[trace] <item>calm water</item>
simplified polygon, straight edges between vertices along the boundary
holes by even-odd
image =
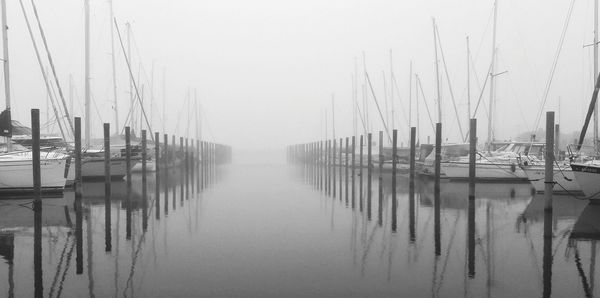
[[[309,182],[303,169],[262,159],[263,161],[236,163],[221,168],[214,184],[201,192],[181,187],[181,178],[176,172],[170,172],[168,189],[162,180],[157,195],[153,173],[149,179],[145,206],[140,175],[135,175],[131,192],[131,212],[127,212],[127,188],[124,182],[113,183],[113,194],[110,206],[111,222],[109,239],[105,232],[104,183],[85,183],[83,201],[81,255],[77,259],[77,239],[74,227],[70,229],[63,207],[67,203],[73,227],[76,223],[72,192],[59,199],[44,199],[43,214],[41,275],[44,296],[62,297],[157,297],[224,296],[228,297],[301,296],[344,296],[369,297],[402,294],[406,296],[475,297],[527,297],[548,294],[557,297],[595,295],[597,279],[595,275],[596,239],[600,239],[600,210],[572,197],[555,197],[552,228],[554,236],[544,249],[544,225],[543,196],[533,195],[529,184],[479,184],[473,205],[475,217],[473,251],[469,259],[467,184],[442,182],[439,219],[435,215],[433,183],[419,180],[411,197],[406,178],[398,178],[397,213],[392,212],[391,178],[386,174],[380,189],[377,174],[373,175],[370,206],[365,172],[361,195],[357,175],[353,208],[351,178],[347,195],[344,178],[341,198],[336,181],[336,197],[326,195]],[[35,273],[33,262],[34,232],[30,200],[0,200],[0,286],[1,296],[30,297],[34,295]]]

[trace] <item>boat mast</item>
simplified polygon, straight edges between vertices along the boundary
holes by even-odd
[[[593,49],[594,53],[593,78],[595,79],[598,75],[598,0],[594,0],[594,32]],[[598,148],[598,104],[596,101],[594,108],[594,115],[593,140],[593,144],[596,151]]]
[[[114,99],[113,106],[114,104],[115,130],[115,135],[118,135],[120,126],[119,123],[118,105],[117,94],[116,71],[115,61],[114,38],[114,26],[113,21],[114,17],[113,6],[113,1],[109,0],[111,30],[110,28],[111,42],[111,49],[112,71],[113,95]]]
[[[391,123],[392,129],[395,129],[395,114],[394,95],[394,91],[393,93],[394,87],[394,83],[395,79],[393,71],[393,62],[392,49],[390,49],[390,94],[391,114]]]
[[[166,118],[166,68],[163,67],[162,94],[162,107],[163,113],[162,122],[162,129],[164,133],[166,133],[165,124],[167,119]]]
[[[133,92],[133,76],[132,74],[129,78],[129,83],[130,105],[130,123],[131,121],[130,127],[131,125],[133,130],[134,129],[133,127],[135,122],[134,119],[135,115],[134,110],[134,102],[135,98]],[[130,65],[133,61],[132,62],[131,50],[130,29],[130,23],[128,22],[124,25],[126,25],[127,43],[127,56],[129,60],[130,58]]]
[[[489,107],[488,128],[487,145],[489,149],[494,138],[493,120],[495,101],[495,77],[494,75],[496,59],[496,38],[497,16],[497,0],[494,1],[493,22],[492,50],[492,59],[489,76],[490,76],[490,90]]]
[[[467,104],[468,115],[467,120],[469,121],[471,117],[471,109],[470,90],[470,64],[469,60],[470,56],[469,37],[467,35],[466,39],[467,55]]]
[[[408,114],[409,122],[409,127],[412,127],[412,86],[413,66],[412,60],[410,61],[409,72],[409,116]],[[418,116],[418,112],[417,110],[417,114]],[[418,100],[417,103],[418,105]]]
[[[335,114],[334,99],[334,95],[333,93],[331,97],[332,113],[332,138],[335,139]]]
[[[441,123],[442,121],[442,110],[440,89],[439,72],[438,54],[437,51],[437,39],[436,24],[435,19],[432,19],[433,25],[434,48],[435,58],[435,62],[436,84],[437,95],[438,113],[438,122]]]
[[[89,15],[90,11],[89,4],[89,0],[84,0],[85,22],[84,20],[85,42],[85,146],[88,147],[90,146],[91,131],[90,122],[90,107],[91,109],[90,91],[90,32]]]
[[[4,74],[5,96],[6,109],[10,115],[11,104],[10,89],[10,79],[9,64],[8,41],[8,36],[7,32],[8,28],[7,26],[6,5],[5,0],[1,0],[2,12],[2,28],[3,50],[3,58],[4,62],[3,67]],[[6,137],[7,147],[7,151],[12,151],[12,145],[11,136]],[[13,125],[11,121],[9,121],[9,125]],[[10,131],[12,132],[12,128]]]

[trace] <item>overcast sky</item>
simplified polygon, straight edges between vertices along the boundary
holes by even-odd
[[[425,95],[435,123],[435,67],[432,18],[436,19],[452,88],[463,128],[467,125],[466,37],[469,35],[474,66],[471,75],[471,99],[474,106],[491,59],[492,14],[493,1],[470,0],[408,1],[358,0],[329,1],[239,0],[200,1],[114,0],[114,13],[123,35],[126,21],[131,23],[133,72],[143,86],[148,114],[152,110],[153,130],[162,132],[163,70],[166,75],[166,134],[186,135],[188,117],[194,117],[193,99],[188,107],[186,96],[188,89],[195,90],[203,112],[202,123],[204,137],[237,147],[258,148],[275,148],[325,137],[324,120],[327,111],[331,137],[331,98],[334,93],[336,137],[352,135],[352,77],[358,60],[359,84],[363,84],[362,51],[366,57],[366,66],[381,108],[385,114],[385,95],[389,100],[390,49],[393,53],[393,68],[400,94],[394,91],[395,123],[400,132],[401,141],[406,142],[409,89],[409,62],[413,61],[413,70],[421,79]],[[496,136],[502,140],[533,128],[571,1],[545,1],[537,0],[503,1],[498,2],[498,24],[497,35],[498,57],[497,72],[508,71],[497,78]],[[560,121],[563,131],[579,130],[593,90],[592,47],[582,47],[593,41],[593,0],[583,0],[575,4],[545,110],[557,110],[561,99]],[[74,115],[83,116],[84,64],[84,0],[54,0],[36,2],[63,89],[69,95],[69,75],[73,78]],[[18,1],[9,0],[7,4],[13,107],[14,118],[29,125],[29,108],[39,107],[45,120],[47,93]],[[114,124],[111,64],[109,2],[91,0],[91,66],[93,135],[101,136],[101,122]],[[458,126],[440,56],[444,132],[449,141],[460,141]],[[129,109],[129,88],[127,68],[116,36],[118,107],[122,126]],[[433,133],[422,97],[418,96],[421,141]],[[369,101],[369,120],[375,132],[383,127],[371,95]],[[479,109],[479,138],[485,138],[487,117],[484,110]],[[417,125],[416,99],[413,85],[413,125]],[[24,0],[29,16],[33,20],[30,0]],[[152,77],[154,94],[152,108],[149,102]],[[489,95],[486,89],[483,98],[486,103]],[[193,122],[190,129],[190,137],[194,137]],[[384,75],[388,91],[384,91]],[[388,102],[389,115],[392,103]]]

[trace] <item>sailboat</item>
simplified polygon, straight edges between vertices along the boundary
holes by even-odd
[[[600,202],[600,160],[595,159],[598,154],[598,117],[597,100],[600,87],[600,76],[598,73],[598,19],[597,14],[598,4],[598,0],[595,0],[595,17],[594,21],[595,25],[594,36],[594,76],[597,77],[592,97],[576,149],[579,151],[579,158],[584,160],[571,163],[571,168],[577,181],[586,197],[594,202]],[[592,114],[594,117],[594,139],[593,158],[586,160],[582,153],[582,149],[583,143]]]
[[[33,169],[32,162],[33,156],[32,151],[24,148],[17,150],[12,142],[12,129],[10,97],[10,78],[7,30],[6,5],[5,0],[1,0],[2,18],[3,55],[4,63],[3,67],[4,75],[6,110],[0,114],[0,136],[5,137],[6,141],[6,152],[0,154],[0,192],[12,194],[26,194],[33,192]],[[50,192],[62,192],[64,188],[69,167],[67,162],[69,157],[68,155],[56,152],[49,152],[44,154],[40,157],[41,179],[41,187],[42,193],[46,194]]]
[[[91,115],[90,111],[91,107],[90,86],[90,49],[89,4],[89,0],[84,0],[85,16],[85,144],[88,149],[82,153],[82,179],[98,179],[104,177],[104,162],[105,164],[104,154],[105,150],[110,150],[111,160],[110,175],[112,180],[116,180],[123,179],[127,172],[126,158],[124,157],[122,145],[117,148],[90,148],[91,130]],[[131,166],[133,167],[137,162],[132,161]]]

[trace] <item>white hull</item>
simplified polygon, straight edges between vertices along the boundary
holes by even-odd
[[[528,178],[524,171],[516,165],[511,164],[493,163],[484,163],[478,162],[476,165],[476,179],[479,181],[506,181],[526,181]],[[441,162],[441,179],[458,180],[469,180],[469,162]],[[433,175],[435,170],[433,165],[424,165],[422,173],[426,175]]]
[[[147,160],[146,164],[146,168],[147,172],[155,172],[156,170],[156,165],[154,160]],[[132,172],[137,172],[141,173],[142,171],[142,164],[140,160],[132,169]]]
[[[0,158],[0,192],[9,193],[33,192],[33,174],[32,159],[26,157],[22,158],[3,158]],[[62,158],[56,159],[42,159],[40,164],[41,172],[41,182],[42,192],[61,192],[64,188],[66,180],[65,173],[66,159]]]
[[[92,158],[82,161],[82,179],[104,179],[105,175],[104,170],[104,158]],[[125,158],[112,158],[110,164],[110,170],[111,180],[117,180],[122,179],[126,176],[127,172],[126,162]],[[132,166],[136,165],[137,161],[132,160]]]
[[[592,200],[600,200],[600,166],[596,165],[576,164],[572,164],[573,173],[577,182],[580,186],[582,190],[586,197]]]
[[[553,173],[553,180],[555,183],[553,189],[553,193],[577,194],[583,192],[577,181],[573,172],[569,166],[563,166],[559,168],[555,166]],[[523,169],[537,192],[545,192],[545,166],[539,165],[533,166],[524,166]]]

